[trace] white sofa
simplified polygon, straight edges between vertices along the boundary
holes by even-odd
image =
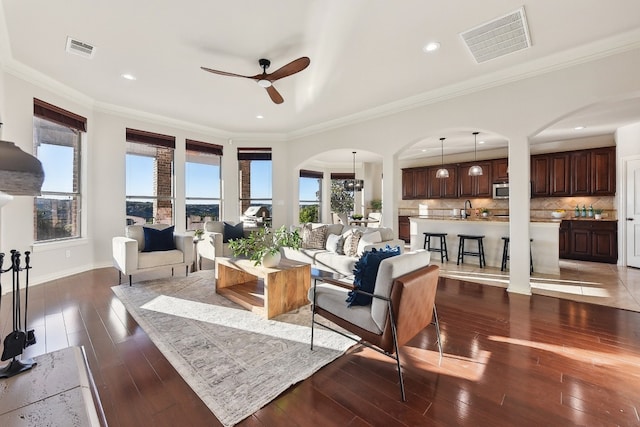
[[[401,254],[404,252],[404,241],[395,237],[392,229],[383,227],[377,228],[371,228],[338,224],[323,224],[316,223],[307,225],[314,229],[321,227],[327,227],[327,230],[323,248],[302,248],[298,251],[291,248],[282,248],[281,253],[283,257],[291,260],[308,263],[316,268],[349,276],[353,274],[353,269],[355,264],[363,252],[375,248],[381,249],[386,247],[387,245],[393,248],[399,245]],[[354,230],[361,232],[364,235],[380,232],[380,242],[370,242],[362,241],[358,248],[358,252],[354,256],[350,256],[338,253],[328,249],[326,243],[330,235],[346,236]]]
[[[170,225],[160,224],[147,224],[145,225],[131,225],[126,227],[124,236],[112,237],[112,250],[114,266],[119,270],[119,275],[124,274],[129,276],[129,284],[131,285],[133,274],[149,271],[161,268],[170,268],[173,275],[173,269],[177,267],[185,267],[186,275],[193,262],[194,252],[193,235],[173,233],[173,241],[175,245],[175,249],[145,252],[145,239],[144,228],[149,228],[161,231],[167,229]]]

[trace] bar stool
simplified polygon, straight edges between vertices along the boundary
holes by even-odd
[[[461,261],[464,263],[464,255],[477,256],[480,262],[480,269],[487,265],[486,264],[483,242],[484,235],[474,235],[458,234],[459,239],[458,256],[457,261],[457,265],[459,265]],[[477,242],[478,248],[477,252],[465,251],[464,246],[466,240],[474,240]]]
[[[449,261],[446,240],[447,233],[438,233],[424,232],[424,241],[423,248],[429,251],[440,252],[441,262],[444,263],[445,257],[447,261]],[[440,239],[439,248],[431,247],[431,237],[437,238],[436,237]]]
[[[503,242],[504,241],[501,267],[501,271],[504,271],[506,268],[507,262],[510,258],[509,253],[509,246],[510,238],[508,237],[502,237]],[[532,255],[531,244],[530,245],[530,273],[534,273]],[[530,243],[534,240],[530,239]]]

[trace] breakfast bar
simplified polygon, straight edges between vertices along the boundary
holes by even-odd
[[[446,240],[448,248],[450,262],[455,262],[458,249],[458,234],[477,235],[484,235],[484,248],[486,264],[488,266],[500,268],[502,259],[503,243],[502,237],[509,237],[509,223],[508,218],[487,217],[473,217],[465,219],[442,216],[416,216],[410,218],[410,234],[411,250],[422,249],[424,242],[424,232],[447,233]],[[533,240],[531,246],[534,268],[535,272],[549,274],[559,274],[559,228],[561,220],[557,219],[541,220],[532,219],[530,223],[530,236]],[[465,259],[465,263],[478,263],[478,259]]]

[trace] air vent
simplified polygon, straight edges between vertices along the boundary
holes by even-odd
[[[481,63],[521,50],[531,47],[530,37],[523,7],[518,10],[476,27],[460,34],[477,63]]]
[[[78,55],[90,59],[94,56],[95,52],[95,47],[87,43],[74,39],[71,37],[67,37],[66,50],[69,53]]]

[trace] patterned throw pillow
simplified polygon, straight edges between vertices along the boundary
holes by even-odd
[[[384,249],[379,249],[374,248],[370,251],[365,251],[361,258],[354,266],[354,287],[362,291],[370,293],[374,293],[375,284],[380,263],[387,258],[400,255],[400,247],[392,248],[388,246]],[[363,306],[370,305],[372,301],[372,297],[351,290],[346,301],[348,306],[362,305]]]
[[[327,226],[323,225],[313,229],[311,224],[306,224],[302,231],[302,247],[308,249],[324,249],[325,245]]]
[[[354,257],[357,256],[358,244],[363,233],[357,230],[352,230],[346,237],[344,242],[343,251],[346,256]]]

